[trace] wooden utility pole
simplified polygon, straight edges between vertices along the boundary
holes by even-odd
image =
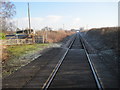
[[[28,3],[29,36],[32,36],[32,41],[33,41],[33,43],[35,43],[35,37],[34,37],[35,36],[34,33],[33,34],[31,29],[31,19],[30,19],[30,7],[29,7],[29,3]],[[34,31],[33,32],[34,32]]]
[[[28,5],[28,14],[29,26],[29,35],[31,32],[31,26],[30,17],[30,13],[29,2]]]
[[[63,31],[65,29],[65,25],[63,23]]]

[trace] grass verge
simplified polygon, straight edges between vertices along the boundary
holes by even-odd
[[[9,52],[11,56],[9,57],[12,58],[19,57],[24,54],[26,54],[32,51],[32,52],[38,50],[40,50],[45,47],[49,45],[47,44],[34,44],[32,45],[22,45],[12,46],[8,47],[7,51]]]
[[[27,64],[32,61],[35,56],[41,54],[37,52],[39,52],[45,48],[49,46],[49,44],[33,44],[31,45],[22,45],[8,46],[7,49],[8,54],[9,52],[9,57],[2,65],[2,74],[3,78],[9,75],[17,70],[21,67]]]

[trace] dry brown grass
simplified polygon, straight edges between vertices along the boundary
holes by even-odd
[[[69,31],[64,31],[60,30],[62,31],[46,31],[48,32],[44,31],[39,31],[37,32],[37,36],[44,36],[45,40],[45,42],[49,43],[58,42],[62,40],[64,39],[62,38],[64,38],[74,33],[75,32]],[[0,53],[1,53],[0,57],[1,55],[0,60],[2,60],[2,62],[4,62],[9,59],[10,55],[9,51],[8,53],[8,48],[11,46],[4,45],[0,45]],[[47,40],[46,37],[46,32],[47,34]],[[23,48],[22,46],[21,50]],[[20,50],[19,49],[19,51],[20,51]]]
[[[48,32],[44,31],[39,31],[37,32],[37,36],[44,36],[45,40],[45,42],[49,43],[58,42],[62,40],[64,38],[74,33],[75,32],[70,31],[66,31],[60,30],[62,31],[46,31]],[[10,55],[9,57],[10,53],[8,51],[9,46],[5,45],[0,45],[0,50],[1,54],[0,57],[1,55],[0,60],[2,60],[2,62],[5,62],[8,58],[9,60]],[[47,34],[47,40],[46,37],[46,32]]]
[[[116,27],[108,27],[104,28],[95,28],[88,31],[85,36],[89,42],[91,42],[92,45],[96,47],[96,49],[103,50],[111,49],[118,50],[118,33],[120,32],[120,28]]]
[[[44,36],[45,40],[45,42],[51,43],[55,42],[59,42],[64,38],[75,33],[76,32],[68,31],[58,30],[60,31],[39,31],[37,32],[37,36]]]
[[[9,57],[9,55],[7,51],[7,46],[5,45],[0,45],[0,51],[1,55],[0,56],[0,60],[4,61],[8,59]]]

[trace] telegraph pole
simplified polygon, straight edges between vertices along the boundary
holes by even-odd
[[[35,40],[34,33],[32,33],[31,26],[31,22],[30,15],[30,11],[29,2],[28,5],[28,14],[29,26],[29,35],[32,36],[33,43],[35,43]]]
[[[48,27],[46,27],[46,41],[47,43],[48,33]]]
[[[63,23],[63,29],[64,31],[65,26]]]
[[[30,17],[30,13],[29,2],[28,5],[28,14],[29,26],[29,35],[31,32],[31,26]]]

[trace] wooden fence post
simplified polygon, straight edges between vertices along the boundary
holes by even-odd
[[[43,34],[42,41],[43,39],[43,43],[45,43],[45,39]]]

